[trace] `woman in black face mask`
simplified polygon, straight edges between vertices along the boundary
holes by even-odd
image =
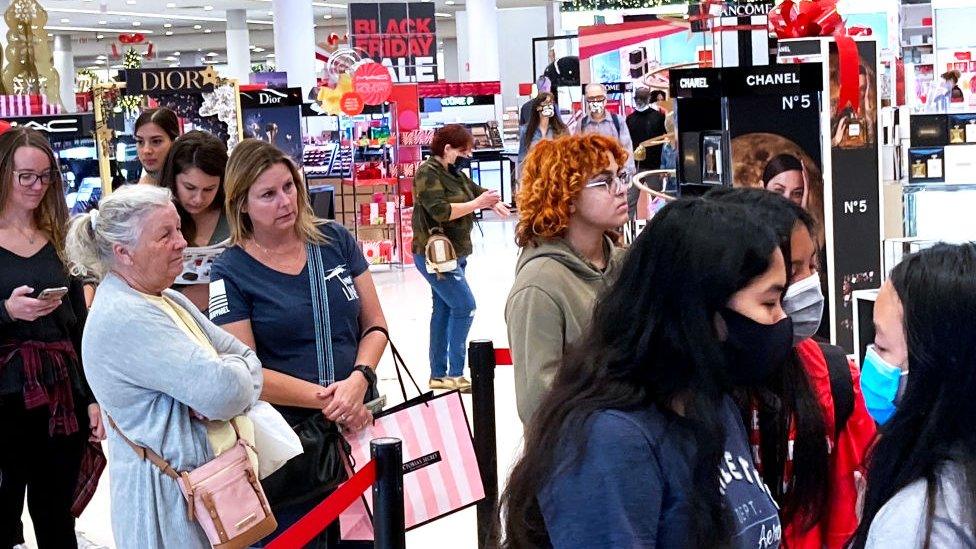
[[[754,464],[740,415],[729,395],[735,379],[739,383],[763,378],[770,362],[775,364],[789,354],[792,344],[792,324],[780,305],[786,282],[784,258],[771,231],[755,222],[745,208],[698,199],[674,202],[660,211],[632,247],[615,284],[598,300],[590,327],[562,359],[551,389],[526,430],[524,454],[514,469],[503,498],[506,537],[502,547],[688,547],[779,548],[782,531],[774,502]]]
[[[790,259],[785,268],[789,283],[782,305],[792,320],[795,352],[776,364],[768,377],[757,384],[743,384],[735,395],[756,454],[760,457],[759,469],[780,507],[784,531],[784,546],[794,548],[842,548],[857,527],[855,474],[862,468],[866,452],[875,435],[875,424],[867,410],[859,387],[857,370],[840,348],[818,343],[811,338],[819,329],[824,301],[817,265],[817,251],[812,235],[816,234],[814,221],[804,209],[779,195],[760,189],[716,189],[705,198],[749,208],[757,220],[777,233],[783,255]]]
[[[470,393],[470,382],[463,375],[466,353],[466,342],[476,307],[474,296],[465,278],[467,258],[472,252],[470,233],[474,225],[474,213],[484,209],[490,209],[503,218],[510,214],[498,193],[479,186],[462,170],[469,165],[474,142],[471,134],[463,125],[451,124],[437,130],[431,144],[432,155],[417,169],[413,183],[415,204],[412,221],[414,234],[412,248],[416,268],[432,287],[432,308],[429,355],[431,370],[430,389],[456,389]],[[441,241],[435,250],[438,258],[450,258],[454,260],[446,262],[427,256],[428,243],[435,234],[445,236],[449,243]],[[449,246],[453,253],[446,253]]]

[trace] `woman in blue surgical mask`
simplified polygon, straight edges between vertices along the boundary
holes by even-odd
[[[756,453],[760,457],[761,471],[780,507],[784,531],[784,547],[805,549],[842,548],[857,528],[856,506],[858,497],[855,474],[862,466],[867,449],[877,432],[858,389],[857,371],[842,349],[816,342],[812,338],[820,326],[824,302],[817,262],[817,250],[812,235],[816,233],[814,221],[806,211],[780,195],[759,189],[721,189],[708,193],[708,198],[749,208],[755,217],[777,234],[784,257],[789,259],[786,267],[789,284],[783,298],[783,308],[792,320],[795,350],[785,362],[772,369],[768,378],[755,387],[738,387],[737,401]]]
[[[862,520],[853,544],[853,548],[976,548],[976,338],[976,245],[968,243],[960,245],[941,244],[908,257],[894,269],[880,291],[874,310],[875,343],[866,354],[862,369],[862,388],[873,415],[884,424],[868,465],[867,489]]]

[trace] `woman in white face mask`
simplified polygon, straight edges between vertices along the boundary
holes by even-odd
[[[518,160],[520,171],[522,163],[534,144],[543,139],[552,139],[569,134],[569,130],[559,115],[554,95],[547,92],[541,92],[532,101],[531,115],[528,122],[524,127],[520,135],[520,146]]]
[[[780,507],[785,547],[825,547],[830,549],[843,547],[858,526],[856,510],[858,488],[855,483],[855,473],[861,469],[867,449],[876,434],[875,423],[867,412],[858,382],[859,374],[842,349],[813,341],[823,316],[824,300],[818,268],[818,254],[814,239],[815,223],[806,211],[777,194],[759,189],[718,189],[705,196],[720,202],[742,205],[778,234],[787,266],[788,287],[783,298],[782,307],[792,321],[796,352],[783,364],[778,366],[759,389],[740,389],[737,398],[755,452],[760,458],[760,470]]]

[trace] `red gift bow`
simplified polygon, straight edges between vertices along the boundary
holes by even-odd
[[[119,42],[123,44],[139,44],[143,43],[145,39],[145,35],[140,33],[123,33],[118,36]]]
[[[836,111],[839,115],[849,105],[856,115],[860,108],[859,85],[859,73],[860,61],[856,43],[851,37],[871,34],[870,30],[859,26],[848,30],[837,9],[837,0],[784,0],[781,4],[772,10],[769,15],[770,30],[775,33],[778,39],[829,36],[835,37],[838,49],[839,69],[839,93]]]

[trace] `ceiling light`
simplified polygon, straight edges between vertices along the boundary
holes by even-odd
[[[97,34],[96,37],[96,39],[100,40],[104,38],[104,35],[102,34]]]
[[[274,15],[274,11],[270,10],[267,13],[268,16],[272,16]]]
[[[50,33],[48,33],[48,37],[54,37],[54,34]]]
[[[436,16],[438,17],[449,18],[451,17],[451,14],[439,12],[436,12],[435,15]]]
[[[210,28],[204,30],[204,33],[208,33],[206,34],[212,33],[212,29],[208,29]]]
[[[324,17],[324,19],[329,20],[333,18],[334,17],[330,14],[326,14]]]
[[[174,50],[173,55],[178,56],[182,53],[179,51],[175,51]]]
[[[176,4],[172,2],[166,4],[166,8],[176,8]]]
[[[120,33],[128,33],[133,32],[131,28],[126,29],[122,28],[110,28],[102,27],[98,28],[69,25],[48,25],[45,29],[56,31],[67,31],[88,32],[99,33],[103,32]],[[155,32],[151,30],[141,30],[140,32],[144,34],[152,34]]]
[[[266,49],[262,47],[255,47],[253,51],[257,52],[258,53],[266,51]]]
[[[451,6],[455,5],[456,2],[453,0],[448,0],[444,3],[446,3],[446,5]]]
[[[171,36],[175,33],[174,32],[170,30],[171,31],[166,31],[165,34],[167,36]]]
[[[165,28],[172,28],[173,25],[170,23],[164,23],[163,26]]]
[[[70,23],[70,19],[66,18],[63,18],[59,20],[61,21],[59,22],[64,23]]]
[[[218,54],[215,52],[209,52],[205,55],[208,57],[216,57]]]
[[[202,26],[198,24],[194,25],[193,24],[193,29],[198,30],[202,29]]]
[[[126,0],[126,4],[130,5],[134,5],[136,4],[136,0]]]
[[[107,59],[107,56],[103,54],[96,56],[96,59]]]
[[[101,20],[97,22],[99,23],[97,24],[101,25],[105,25],[109,22],[105,20]]]
[[[275,57],[275,55],[274,53],[270,53],[265,56],[267,58],[271,58]]]
[[[206,5],[203,7],[204,11],[211,11],[213,10],[213,6],[209,5]]]
[[[142,23],[138,21],[131,22],[133,26],[137,27],[142,25]]]
[[[105,64],[106,61],[101,59],[98,59],[93,62],[96,64],[100,64],[98,65]]]
[[[180,64],[178,63],[173,63],[168,66],[171,68],[176,68],[180,67]]]

